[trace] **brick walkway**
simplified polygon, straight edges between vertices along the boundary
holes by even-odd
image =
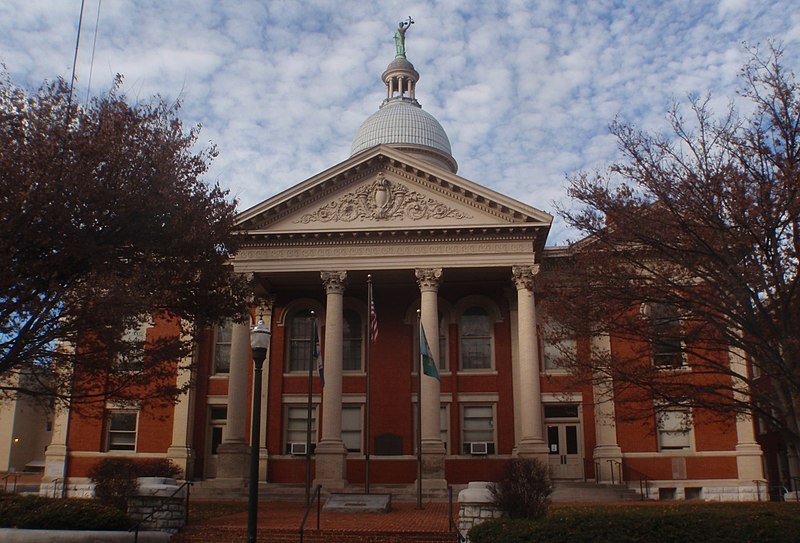
[[[307,521],[303,541],[310,543],[322,542],[329,543],[389,543],[412,542],[426,543],[455,542],[456,534],[450,531],[448,517],[448,505],[444,503],[425,503],[423,510],[416,510],[416,503],[393,502],[390,513],[350,513],[322,512],[320,519],[320,531],[316,532],[316,509],[312,510]],[[301,503],[269,502],[259,506],[258,539],[259,543],[290,543],[300,540],[298,531],[305,509]],[[246,541],[247,512],[220,515],[212,519],[193,522],[181,533],[172,538],[173,543],[207,542],[237,543]]]

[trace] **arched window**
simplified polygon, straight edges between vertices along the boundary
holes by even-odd
[[[459,331],[460,337],[460,348],[461,368],[465,370],[480,369],[492,369],[492,322],[487,310],[478,306],[473,306],[466,309],[461,315]]]
[[[343,316],[343,371],[362,371],[362,339],[363,329],[361,316],[355,311],[351,309],[345,309]]]
[[[288,320],[288,353],[287,368],[289,372],[302,371],[308,372],[312,356],[312,347],[313,325],[311,317],[311,310],[303,309],[294,313]]]

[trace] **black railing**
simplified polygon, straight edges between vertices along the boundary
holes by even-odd
[[[625,464],[621,464],[625,484],[629,483],[633,480],[638,479],[640,496],[642,501],[649,499],[649,484],[650,480],[647,475]]]
[[[623,477],[623,464],[616,460],[612,459],[608,459],[611,482],[612,485],[619,484],[623,484],[626,482]]]
[[[453,503],[454,505],[453,494],[453,487],[448,485],[448,509],[449,527],[450,531],[455,533],[455,539],[456,543],[462,543],[466,541],[466,538],[459,531],[457,523],[454,518],[454,510]]]
[[[311,499],[307,504],[303,518],[299,528],[300,543],[303,543],[304,533],[304,527],[312,506],[316,500],[317,505],[316,530],[319,531],[320,529],[321,501],[321,493],[322,485],[317,485],[311,498]]]
[[[3,490],[6,494],[8,492],[8,488],[9,478],[13,477],[13,482],[12,493],[16,493],[17,484],[19,476],[16,472],[12,472],[7,474],[2,478],[3,482]]]
[[[190,489],[193,484],[193,481],[185,481],[169,496],[163,501],[161,505],[150,512],[147,516],[140,520],[127,531],[134,533],[134,543],[138,543],[138,537],[141,525],[146,522],[152,519],[155,514],[160,512],[170,504],[168,500],[174,497],[184,488],[186,488],[186,494],[184,502],[184,525],[187,525],[189,521],[189,507]]]

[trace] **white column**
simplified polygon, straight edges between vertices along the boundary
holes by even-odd
[[[232,328],[230,367],[228,383],[228,399],[226,424],[223,431],[223,439],[218,449],[218,478],[225,478],[240,479],[245,482],[248,475],[248,447],[246,439],[246,422],[248,415],[249,399],[248,388],[250,373],[250,323],[248,319],[243,323],[234,322]]]
[[[521,433],[517,446],[518,455],[525,457],[535,457],[547,463],[548,448],[544,439],[539,362],[534,294],[533,289],[534,277],[539,271],[539,265],[514,266],[512,270],[513,278],[517,290],[518,304],[519,365],[520,393],[520,419]]]
[[[446,486],[444,475],[444,465],[445,447],[441,440],[440,421],[440,380],[422,374],[420,399],[421,419],[421,431],[423,463],[423,486],[429,488]],[[426,269],[416,269],[415,272],[421,295],[421,322],[425,332],[430,352],[438,365],[440,361],[439,345],[438,290],[442,275],[442,268],[428,268]],[[418,371],[422,372],[421,366]]]
[[[180,361],[176,381],[177,388],[185,388],[185,392],[180,395],[174,407],[173,418],[172,443],[167,451],[167,458],[183,469],[185,479],[191,479],[194,466],[194,452],[192,448],[192,433],[191,414],[194,410],[195,392],[194,387],[190,386],[192,359],[197,357],[196,344],[192,354]],[[183,336],[184,341],[190,339]]]
[[[593,453],[596,471],[595,476],[597,482],[619,482],[622,457],[622,452],[617,441],[613,384],[610,377],[599,371],[595,373],[593,387],[593,399],[595,407],[595,425],[596,443]],[[592,337],[591,342],[591,356],[595,358],[595,364],[603,365],[611,353],[609,334],[599,334]]]
[[[737,442],[736,451],[738,474],[740,480],[744,483],[751,483],[757,480],[764,480],[762,456],[763,452],[760,445],[756,442],[753,421],[749,415],[739,415],[736,419]],[[735,377],[736,375],[747,376],[746,360],[743,350],[736,348],[730,348],[729,353],[730,366],[733,374],[734,398],[738,401],[743,402],[747,400],[748,396],[746,383],[741,379]]]
[[[325,342],[323,358],[325,381],[322,400],[322,432],[320,441],[316,448],[316,483],[321,484],[327,489],[343,488],[346,482],[346,450],[341,437],[343,342],[343,296],[347,275],[347,271],[322,271],[321,276],[326,292]]]

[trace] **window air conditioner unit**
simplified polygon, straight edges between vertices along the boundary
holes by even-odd
[[[297,456],[303,456],[307,454],[307,450],[306,443],[302,442],[294,442],[290,444],[290,454]]]
[[[470,455],[487,455],[489,447],[487,442],[470,442]]]

